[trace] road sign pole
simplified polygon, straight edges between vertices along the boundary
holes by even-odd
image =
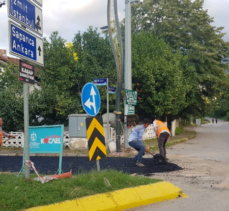
[[[29,161],[30,160],[29,149],[29,111],[28,94],[29,94],[28,89],[28,84],[24,82],[23,81],[23,86],[24,104],[24,139],[25,157],[25,162]],[[30,179],[30,168],[28,166],[24,165],[25,167],[25,179],[28,180]]]
[[[108,82],[109,82],[107,77],[107,135],[106,148],[108,148],[109,134],[109,86]]]
[[[131,48],[131,2],[132,2],[131,0],[127,0],[126,2],[125,0],[125,47],[125,72],[125,90],[127,89],[132,90],[132,73]],[[127,148],[129,147],[128,140],[128,135],[127,120],[126,116],[128,112],[128,110],[127,105],[126,107],[124,102],[124,117],[125,121],[124,128],[125,133],[124,140],[124,147]],[[124,98],[124,101],[126,101],[126,95]]]
[[[96,160],[97,170],[99,173],[100,171],[100,164],[99,160]]]

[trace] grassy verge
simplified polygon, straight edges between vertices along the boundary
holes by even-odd
[[[85,196],[112,191],[125,188],[134,187],[136,186],[159,182],[160,180],[138,176],[133,177],[127,174],[113,170],[106,170],[99,172],[93,171],[87,174],[81,173],[83,174],[74,175],[74,177],[70,179],[54,180],[44,184],[34,181],[25,181],[25,179],[21,177],[17,177],[13,174],[0,174],[0,210],[3,211],[9,210],[12,211],[21,210],[32,207],[51,204],[53,203],[79,198]]]
[[[166,144],[166,148],[169,147],[173,146],[177,144],[182,143],[188,140],[189,138],[189,140],[195,138],[196,134],[196,132],[194,131],[189,131],[191,132],[186,132],[184,136],[184,137],[188,137],[186,138],[181,138],[175,137],[171,137],[169,142],[167,143]],[[154,153],[158,151],[159,150],[158,145],[157,139],[155,138],[156,139],[152,139],[146,140],[144,141],[145,145],[150,146],[149,152]],[[182,132],[181,135],[179,136],[182,136]]]

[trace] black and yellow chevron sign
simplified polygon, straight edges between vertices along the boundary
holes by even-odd
[[[88,142],[89,156],[89,160],[92,161],[98,160],[102,158],[102,157],[106,157],[107,153],[105,143],[105,137],[103,125],[103,121],[102,117],[92,117],[94,118],[88,117],[90,118],[86,118],[87,137]]]

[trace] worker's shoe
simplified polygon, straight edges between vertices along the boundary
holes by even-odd
[[[145,167],[145,165],[138,161],[136,162],[136,166],[141,167]]]

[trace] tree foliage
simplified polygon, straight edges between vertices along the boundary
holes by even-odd
[[[203,8],[203,0],[197,0],[193,1],[189,0],[145,0],[143,4],[136,4],[133,8],[133,16],[132,20],[133,28],[133,33],[137,33],[140,31],[144,31],[155,34],[160,38],[161,38],[172,47],[174,52],[180,52],[183,56],[187,56],[189,64],[187,65],[194,67],[193,77],[192,77],[196,87],[190,90],[189,96],[190,96],[188,109],[181,111],[184,115],[187,112],[194,114],[204,115],[206,106],[205,98],[213,98],[217,96],[219,92],[219,87],[225,84],[225,69],[228,67],[220,61],[228,55],[229,43],[222,40],[224,34],[222,31],[223,27],[215,28],[217,27],[212,26],[213,20]]]

